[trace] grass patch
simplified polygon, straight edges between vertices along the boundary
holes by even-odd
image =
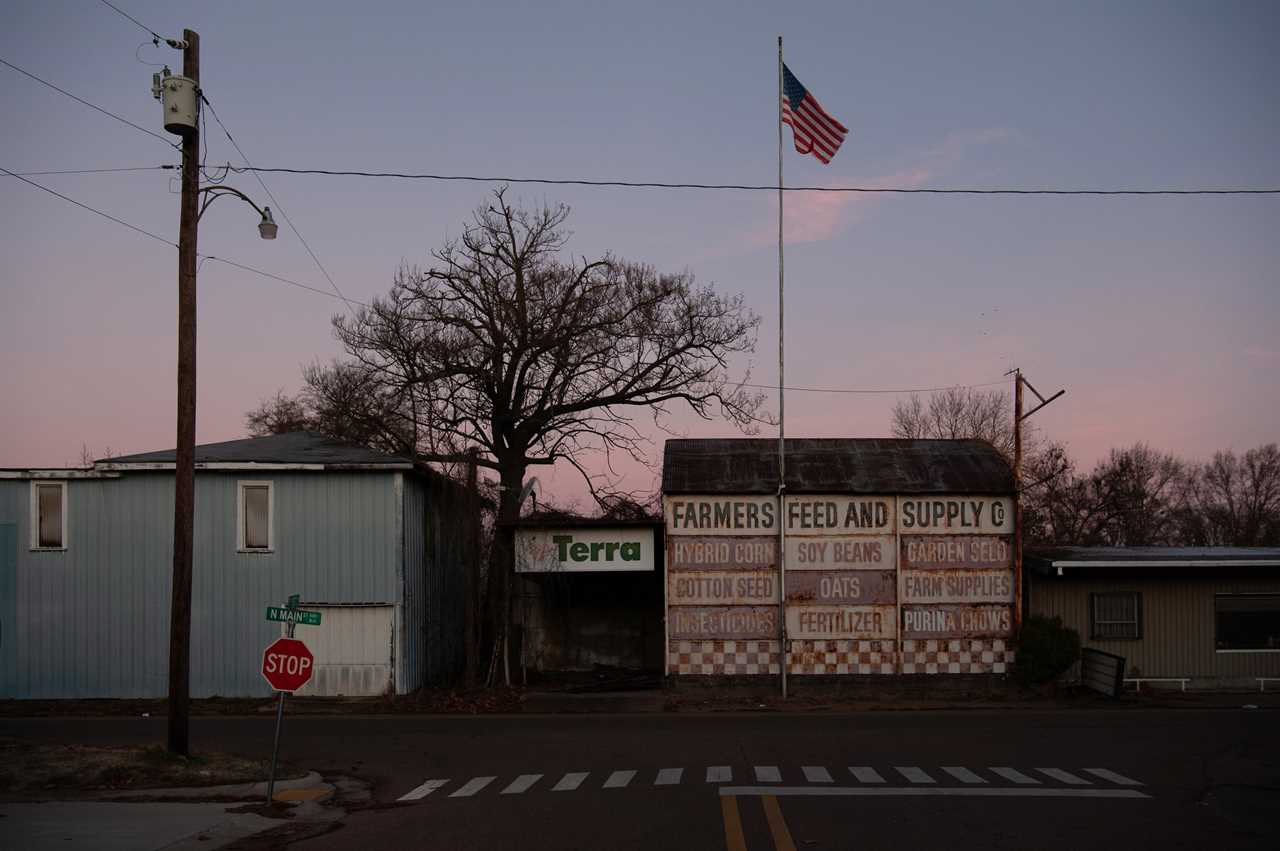
[[[231,754],[213,753],[194,754],[189,757],[174,754],[159,746],[92,746],[38,742],[0,737],[0,791],[26,793],[81,791],[107,791],[210,786],[265,781],[269,767],[267,759],[252,759]],[[276,772],[278,780],[301,776],[303,772],[281,765]]]

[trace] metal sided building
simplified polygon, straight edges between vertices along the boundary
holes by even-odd
[[[265,620],[266,609],[298,593],[304,608],[321,612],[321,625],[296,627],[316,657],[315,676],[299,695],[400,693],[449,680],[462,669],[463,563],[459,535],[465,503],[458,486],[403,459],[329,441],[316,433],[296,433],[196,446],[195,512],[190,689],[193,696],[266,696],[272,692],[260,673],[263,648],[282,633],[282,624]],[[125,698],[166,696],[174,517],[174,451],[111,458],[85,470],[0,470],[0,696],[15,698]]]
[[[1126,678],[1136,687],[1149,680],[1179,688],[1243,687],[1257,689],[1280,682],[1280,548],[1055,547],[1027,551],[1026,558],[1030,613],[1059,618],[1079,633],[1082,645],[1126,657]]]
[[[782,664],[794,675],[980,674],[1005,672],[1012,663],[1020,594],[1013,549],[1014,491],[1011,467],[988,443],[974,440],[787,439],[785,498],[778,497],[778,441],[773,439],[684,439],[666,441],[663,472],[666,555],[667,675],[778,675]],[[781,541],[785,540],[785,573],[778,568]]]

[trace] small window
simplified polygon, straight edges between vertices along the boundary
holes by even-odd
[[[1280,650],[1280,594],[1215,595],[1215,628],[1216,650],[1257,651]]]
[[[31,491],[31,548],[57,550],[66,549],[67,512],[66,507],[66,482],[53,482],[33,481]]]
[[[269,552],[274,549],[273,518],[273,486],[271,482],[240,482],[238,486],[238,510],[237,514],[238,550],[250,552]]]
[[[1098,640],[1125,639],[1141,639],[1141,594],[1136,592],[1090,594],[1090,629],[1091,639]]]

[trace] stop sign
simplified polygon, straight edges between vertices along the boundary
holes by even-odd
[[[314,665],[314,658],[311,652],[301,640],[281,637],[266,648],[263,659],[262,674],[276,691],[293,692],[304,686],[312,677]]]

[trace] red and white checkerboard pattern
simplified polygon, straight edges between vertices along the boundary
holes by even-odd
[[[895,642],[890,640],[868,640],[835,639],[831,640],[791,640],[788,662],[788,674],[847,674],[852,675],[895,674]]]
[[[1005,673],[1011,668],[1014,660],[1014,652],[1007,639],[945,639],[941,640],[903,640],[901,674],[966,674]]]
[[[780,642],[775,640],[671,640],[669,647],[669,673],[679,675],[733,675],[780,674]]]

